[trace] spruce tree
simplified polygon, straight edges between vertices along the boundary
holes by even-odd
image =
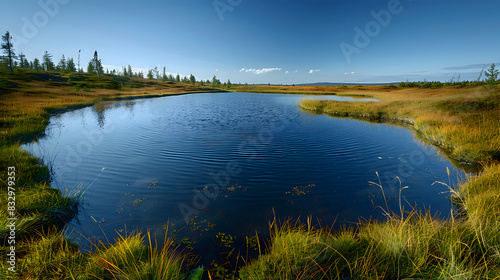
[[[57,68],[57,70],[65,72],[67,68],[67,67],[66,63],[67,64],[64,54],[63,54],[61,59],[58,63]]]
[[[27,61],[26,56],[25,54],[21,52],[18,57],[19,57],[20,63],[20,67],[23,68],[29,68],[29,62]]]
[[[147,78],[150,79],[154,79],[153,69],[149,69],[147,74]]]
[[[70,58],[67,60],[66,69],[69,72],[75,72],[77,71],[76,66],[73,59],[74,58]]]
[[[104,72],[103,69],[101,61],[98,56],[98,52],[96,50],[94,53],[93,60],[92,58],[91,62],[93,65],[93,70],[98,74],[98,78],[100,78],[100,74]]]
[[[52,55],[46,51],[43,56],[42,59],[42,64],[43,68],[47,71],[49,71],[53,70],[54,66],[54,64],[52,60]]]
[[[158,67],[155,66],[155,68],[153,70],[154,75],[155,79],[160,79],[160,76]]]
[[[92,62],[93,61],[89,61],[87,68],[87,73],[89,74],[93,74],[95,73],[94,66]]]
[[[12,74],[14,64],[15,54],[12,41],[12,37],[9,32],[8,30],[4,36],[2,36],[2,41],[5,42],[1,44],[1,48],[2,48],[4,53],[5,53],[8,60],[8,64]]]
[[[490,68],[489,69],[485,71],[484,75],[485,75],[487,79],[485,81],[488,86],[488,87],[493,88],[495,85],[498,79],[499,73],[500,73],[498,69],[495,68],[495,64],[492,64]]]
[[[35,58],[33,62],[33,69],[38,73],[41,66],[40,63],[41,62],[37,59],[39,58]]]

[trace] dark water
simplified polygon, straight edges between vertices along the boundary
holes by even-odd
[[[355,223],[362,217],[384,219],[380,207],[386,208],[381,189],[369,182],[378,182],[377,171],[391,210],[399,212],[399,177],[406,189],[402,190],[403,204],[408,211],[410,204],[447,218],[451,208],[446,187],[433,183],[437,181],[449,182],[446,167],[455,173],[453,165],[433,147],[423,144],[409,130],[394,126],[316,115],[300,110],[296,104],[303,96],[245,93],[207,93],[128,101],[90,107],[52,116],[44,138],[25,148],[51,162],[55,173],[53,186],[65,192],[86,189],[84,208],[68,227],[73,238],[84,246],[89,242],[84,237],[106,237],[111,240],[124,230],[149,229],[161,239],[168,224],[169,232],[177,231],[180,238],[189,237],[197,252],[203,255],[202,263],[209,264],[222,251],[230,251],[217,242],[216,234],[221,232],[235,237],[235,246],[245,244],[245,238],[258,232],[261,237],[268,237],[268,224],[271,220],[312,216],[314,222],[327,226]]]

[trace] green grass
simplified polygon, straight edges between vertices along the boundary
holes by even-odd
[[[145,241],[143,235],[138,233],[125,237],[121,236],[112,244],[96,244],[92,249],[93,253],[80,253],[77,245],[65,239],[61,233],[56,230],[49,233],[42,233],[39,238],[32,240],[26,250],[26,254],[17,265],[17,278],[22,279],[153,279],[157,280],[170,279],[187,279],[193,263],[193,258],[177,249],[171,239],[165,239],[162,248],[157,248],[148,233]],[[4,279],[17,279],[8,273],[6,265],[2,261],[0,276]],[[192,277],[191,279],[201,279]]]
[[[95,253],[89,254],[80,252],[76,245],[65,239],[60,231],[64,225],[76,215],[87,185],[81,185],[76,193],[64,193],[50,186],[51,176],[49,166],[51,159],[41,159],[33,157],[20,149],[21,141],[36,141],[47,125],[49,114],[55,110],[90,105],[106,99],[142,98],[147,91],[149,97],[175,94],[221,90],[190,85],[140,79],[133,79],[132,84],[125,84],[123,78],[104,74],[101,78],[86,75],[72,76],[46,72],[38,74],[28,71],[13,74],[1,72],[0,95],[0,168],[5,175],[9,166],[15,167],[16,231],[15,242],[17,261],[16,274],[7,272],[7,254],[10,250],[8,222],[10,215],[7,210],[8,193],[6,176],[1,176],[0,197],[0,204],[5,206],[0,208],[0,270],[0,279],[187,279],[192,258],[184,252],[178,252],[171,239],[166,239],[164,248],[155,248],[149,235],[146,245],[141,233],[121,238],[112,244],[99,244],[94,246]],[[74,88],[85,89],[79,92]],[[190,279],[198,279],[194,276]]]
[[[499,90],[488,91],[482,88],[460,89],[452,89],[382,92],[374,93],[382,102],[354,103],[303,99],[298,105],[307,110],[338,116],[349,117],[373,121],[387,121],[411,127],[423,136],[428,142],[450,149],[450,156],[486,166],[478,177],[466,178],[458,186],[450,187],[450,195],[460,211],[448,220],[439,220],[426,213],[412,212],[406,213],[402,210],[384,209],[388,221],[362,221],[356,228],[334,232],[312,230],[303,226],[296,228],[287,226],[276,230],[267,252],[239,271],[243,279],[343,279],[347,274],[354,279],[500,279],[500,166],[498,162],[498,151],[500,147]]]
[[[443,148],[451,153],[451,157],[461,162],[488,164],[493,161],[500,160],[500,96],[500,90],[489,90],[482,88],[467,88],[463,89],[433,89],[421,90],[405,89],[387,93],[374,93],[374,97],[382,100],[382,102],[341,102],[326,100],[314,100],[304,99],[299,104],[300,108],[320,113],[324,113],[334,116],[349,117],[374,121],[391,122],[408,126],[417,131],[418,135],[430,143]]]
[[[260,253],[256,260],[245,260],[245,265],[237,270],[240,279],[343,279],[347,276],[358,279],[500,279],[500,166],[497,161],[500,157],[500,97],[499,90],[487,90],[483,88],[397,89],[393,87],[262,87],[261,92],[332,94],[359,96],[373,96],[383,102],[345,102],[302,100],[300,107],[319,113],[377,121],[387,121],[408,126],[416,131],[429,142],[449,150],[451,157],[485,166],[480,176],[468,178],[457,187],[449,188],[454,200],[462,211],[449,220],[437,220],[428,213],[411,212],[406,213],[399,209],[386,209],[388,221],[365,221],[354,227],[333,232],[329,229],[317,229],[309,225],[299,225],[288,222],[279,227],[273,222],[271,238],[266,250]],[[16,214],[19,219],[16,225],[17,274],[7,273],[6,255],[9,251],[6,227],[8,214],[5,207],[0,208],[0,233],[3,242],[0,248],[0,279],[201,279],[203,268],[193,270],[194,258],[177,247],[172,239],[165,238],[163,248],[157,248],[151,236],[138,233],[121,236],[111,244],[95,243],[90,253],[80,252],[75,244],[64,238],[59,229],[76,214],[85,186],[81,186],[81,193],[65,194],[50,187],[49,159],[37,159],[20,150],[19,140],[36,141],[36,137],[45,129],[49,113],[57,109],[93,104],[101,100],[144,97],[144,92],[154,96],[203,91],[199,86],[135,79],[130,85],[118,77],[104,76],[102,80],[91,76],[78,77],[62,76],[56,73],[46,73],[42,78],[32,73],[2,74],[0,102],[0,165],[3,171],[9,166],[16,166]],[[7,205],[6,177],[2,177],[0,192],[0,204]]]

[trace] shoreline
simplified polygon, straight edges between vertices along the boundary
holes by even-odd
[[[473,173],[478,174],[481,172],[482,166],[480,162],[470,162],[462,161],[458,158],[453,157],[452,151],[446,147],[432,142],[430,139],[426,138],[425,132],[415,126],[415,120],[409,117],[401,116],[395,116],[391,117],[383,116],[372,116],[366,113],[359,113],[355,112],[351,114],[344,114],[340,112],[327,112],[322,110],[304,106],[299,102],[298,106],[305,111],[312,113],[325,115],[336,118],[346,118],[374,123],[393,125],[403,128],[405,128],[413,132],[415,136],[426,144],[430,145],[436,148],[445,155],[446,158],[456,167],[468,173]]]
[[[369,246],[383,246],[385,241],[381,240],[377,241],[378,239],[370,235],[372,231],[377,231],[384,227],[388,227],[394,224],[397,226],[409,226],[405,224],[409,222],[412,215],[409,215],[409,217],[404,219],[403,218],[399,219],[384,221],[368,221],[359,225],[356,225],[356,229],[347,229],[338,233],[326,233],[318,234],[317,232],[310,229],[306,230],[301,226],[290,227],[284,226],[279,228],[275,227],[275,233],[271,238],[273,244],[276,242],[284,242],[284,247],[291,247],[295,246],[293,242],[299,242],[298,244],[304,243],[301,238],[311,239],[320,238],[322,243],[326,242],[325,240],[337,234],[348,236],[353,243],[351,244],[361,244],[353,247],[350,249],[356,253],[343,252],[344,256],[340,256],[348,261],[348,264],[362,262],[370,252],[366,251],[362,246],[367,246],[364,242],[368,242]],[[435,224],[436,230],[447,230],[444,232],[452,232],[461,228],[475,221],[471,219],[479,215],[479,219],[491,218],[490,216],[497,217],[497,211],[485,211],[482,207],[477,208],[480,212],[476,213],[473,207],[469,206],[471,200],[476,199],[468,194],[474,190],[479,184],[475,182],[481,182],[488,179],[492,175],[494,179],[497,173],[484,173],[487,171],[483,171],[481,175],[468,182],[463,183],[458,191],[463,193],[457,193],[457,198],[465,205],[467,205],[468,215],[464,217],[459,221],[449,220],[443,221],[442,224]],[[52,115],[96,105],[100,102],[104,102],[139,99],[144,98],[156,98],[160,97],[181,95],[193,93],[199,93],[222,92],[226,90],[218,89],[217,90],[204,92],[205,91],[195,92],[190,92],[192,91],[168,94],[163,93],[159,94],[149,94],[129,96],[116,96],[112,98],[96,98],[87,103],[75,104],[69,105],[69,106],[50,109],[45,109],[44,120],[45,118],[44,127],[48,124],[48,120]],[[391,116],[387,114],[373,114],[369,112],[361,113],[357,117],[355,112],[347,115],[341,111],[337,112],[339,117],[349,117],[361,120],[373,120],[377,122],[385,122],[386,119],[388,123],[409,128],[420,134],[424,137],[426,136],[425,132],[420,131],[417,125],[418,121],[410,117],[405,117]],[[26,155],[18,149],[20,141],[13,142],[12,138],[3,144],[9,149],[17,147],[17,151],[13,151],[12,157],[18,158],[20,162],[31,162],[27,166],[28,169],[37,169],[31,173],[35,174],[28,179],[28,183],[33,185],[34,189],[41,185],[32,180],[40,172],[44,173],[47,167],[38,165],[38,159],[28,155]],[[254,265],[258,267],[264,262],[265,264],[267,258],[275,258],[277,259],[283,256],[275,256],[272,247],[270,247],[266,254],[260,254],[257,260],[247,263],[245,267],[241,267],[240,275],[246,275],[247,271],[250,278],[251,278],[252,273],[255,272]],[[44,214],[43,210],[40,217],[40,224],[35,223],[34,226],[40,226],[41,229],[50,229],[53,225],[60,229],[63,226],[68,222],[63,221],[69,217],[66,215],[59,216],[59,220],[57,220],[50,222],[51,217]],[[65,213],[64,207],[68,207],[67,210],[74,209],[74,199],[61,197],[60,191],[51,188],[50,192],[55,197],[55,201],[50,204],[60,207],[60,213]],[[494,233],[498,231],[495,227],[489,226],[490,222],[483,223],[483,229],[487,235],[492,229]],[[296,240],[288,240],[282,241],[281,237],[297,233],[299,238]],[[435,221],[425,216],[417,216],[417,221],[421,220],[425,221],[429,220],[429,223],[435,223]],[[127,238],[122,242],[131,242],[141,237],[138,235],[133,235]],[[31,235],[31,241],[23,241],[29,244],[39,244],[39,241]],[[298,105],[303,109],[318,113],[321,112],[310,107]],[[491,243],[496,249],[497,244],[496,239],[488,238],[487,242]],[[116,241],[109,244],[110,248],[118,246],[121,241]],[[345,267],[340,269],[338,273],[343,273],[338,275],[345,275],[346,269]],[[59,237],[60,231],[55,230],[55,237],[54,243]],[[468,245],[469,240],[462,240],[460,235],[458,241]],[[495,165],[493,165],[486,167],[487,170],[494,171]],[[27,232],[28,238],[30,233],[36,237],[38,233],[31,231]],[[418,232],[419,228],[413,228],[413,226],[408,229],[410,231],[416,230]],[[316,253],[311,252],[311,257],[313,260],[316,256]],[[328,114],[330,113],[322,109],[321,114]],[[434,261],[429,261],[433,268],[435,265]],[[334,245],[328,245],[321,250],[327,250],[328,247]],[[22,253],[29,255],[31,251],[27,251]],[[395,230],[394,234],[397,234],[398,229],[396,226]],[[491,190],[492,194],[496,194],[496,190]],[[44,241],[45,236],[38,236]],[[45,129],[41,132],[38,132],[39,135],[44,133]],[[351,271],[346,274],[357,274]],[[370,256],[374,258],[379,257],[378,255]],[[486,247],[485,252],[491,252]],[[392,261],[389,261],[387,265],[390,266]],[[145,247],[149,250],[153,250],[153,248]],[[347,257],[349,254],[356,257]],[[68,242],[61,239],[61,242]],[[0,267],[4,268],[5,263]],[[84,254],[79,251],[79,255]],[[446,257],[440,255],[442,259]],[[335,259],[332,263],[337,263]],[[478,189],[483,190],[482,186]],[[192,267],[188,266],[189,271]],[[367,241],[362,238],[368,238]],[[423,226],[431,226],[427,224]],[[447,233],[439,233],[443,235]],[[498,186],[498,181],[495,182]],[[21,138],[27,136],[20,136]],[[491,240],[495,241],[493,244]],[[249,279],[248,277],[242,279]],[[261,270],[262,266],[258,269]],[[475,203],[478,201],[472,201]],[[435,145],[431,142],[430,144]],[[473,216],[471,217],[471,212]],[[53,216],[53,218],[58,216]]]

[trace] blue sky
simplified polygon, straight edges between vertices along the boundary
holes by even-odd
[[[314,82],[339,82],[350,83],[387,82],[413,80],[448,80],[461,74],[461,79],[476,80],[483,66],[500,62],[500,1],[494,0],[329,0],[195,0],[129,1],[59,0],[17,1],[11,0],[1,2],[0,32],[10,31],[14,36],[17,53],[24,52],[30,60],[36,57],[40,59],[46,50],[53,54],[56,64],[63,54],[76,60],[80,48],[82,65],[86,65],[96,49],[104,65],[120,67],[130,64],[137,70],[165,66],[168,72],[184,75],[194,74],[198,79],[210,79],[214,74],[223,81],[229,79],[234,83],[279,83],[286,84]]]

